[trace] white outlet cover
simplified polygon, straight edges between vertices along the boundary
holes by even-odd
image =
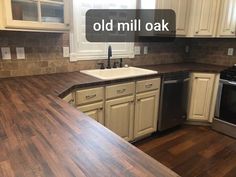
[[[228,56],[233,56],[234,52],[234,48],[228,48]]]
[[[10,60],[11,58],[11,54],[10,47],[3,47],[1,48],[2,58],[4,60]]]
[[[144,55],[148,54],[148,46],[144,46]]]
[[[136,46],[135,45],[134,50],[135,55],[140,55],[141,53],[141,47],[140,46]]]
[[[189,53],[189,46],[187,44],[185,47],[185,53]]]
[[[25,59],[25,51],[24,47],[16,47],[16,51],[17,59]]]
[[[65,58],[70,57],[70,48],[68,47],[63,47],[63,57]]]

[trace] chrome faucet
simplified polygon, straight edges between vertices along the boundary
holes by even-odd
[[[108,59],[107,68],[110,69],[111,69],[111,62],[112,52],[112,48],[109,44],[108,51]]]

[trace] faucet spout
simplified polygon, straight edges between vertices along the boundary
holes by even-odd
[[[110,69],[111,69],[111,62],[112,52],[112,48],[109,44],[108,51],[108,61],[107,68]]]

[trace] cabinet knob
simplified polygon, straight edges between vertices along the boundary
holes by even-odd
[[[198,32],[200,31],[196,31],[196,34],[200,33]]]
[[[233,34],[236,32],[232,31],[230,32]]]

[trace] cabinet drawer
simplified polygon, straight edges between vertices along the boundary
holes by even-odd
[[[160,87],[160,78],[157,78],[153,79],[146,80],[140,81],[138,81],[136,87],[136,91],[137,93],[144,92],[152,90],[159,89]]]
[[[76,92],[76,105],[80,105],[89,103],[98,101],[102,101],[104,97],[104,90],[101,86],[100,88],[94,88],[90,89],[82,90]]]
[[[69,94],[65,97],[62,99],[68,103],[70,103],[74,102],[73,94],[71,93]]]
[[[123,96],[130,95],[134,94],[135,90],[135,84],[133,81],[132,83],[128,83],[115,85],[109,86],[106,87],[106,99],[109,99]]]

